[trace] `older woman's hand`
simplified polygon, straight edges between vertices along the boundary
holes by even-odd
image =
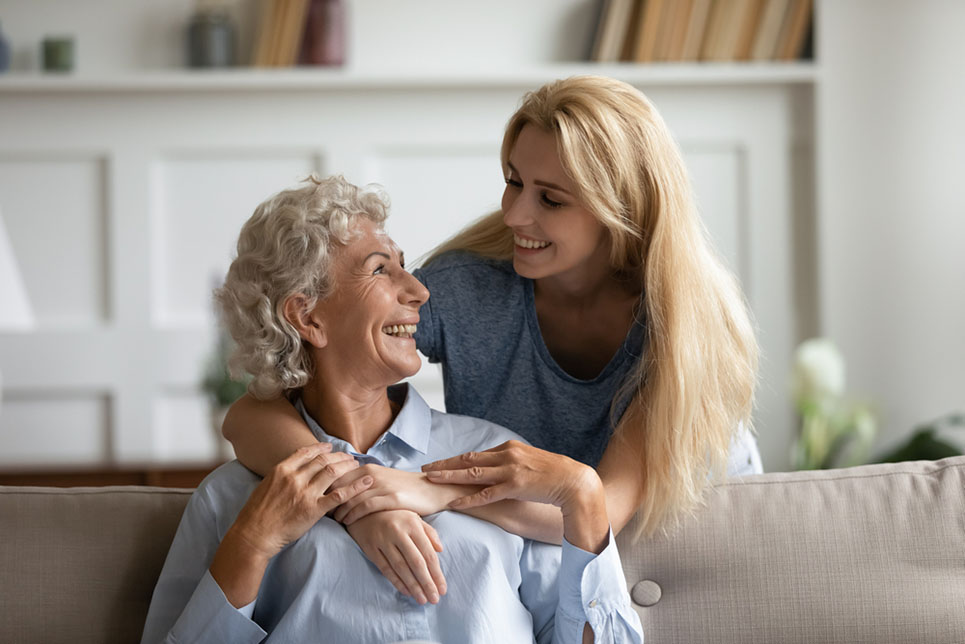
[[[288,544],[298,539],[321,518],[336,506],[367,488],[372,482],[371,477],[363,477],[349,486],[328,492],[332,482],[359,465],[348,453],[332,453],[332,444],[318,443],[301,449],[277,465],[273,470],[255,489],[222,540],[209,568],[211,575],[234,607],[242,607],[255,599],[269,560]]]
[[[333,451],[327,442],[300,449],[276,466],[254,491],[240,513],[231,529],[266,557],[271,558],[289,544],[299,538],[320,519],[337,506],[369,487],[373,482],[371,477],[362,477],[354,481],[352,485],[329,491],[331,484],[346,473],[357,468],[358,464],[350,454]]]
[[[414,598],[421,604],[428,602],[435,604],[446,591],[446,582],[439,563],[437,553],[442,551],[443,547],[436,531],[415,513],[408,510],[393,510],[373,513],[347,526],[347,530],[369,560],[374,564],[399,592]]]
[[[437,483],[477,485],[486,486],[477,492],[457,499],[449,504],[450,508],[460,510],[487,504],[509,498],[551,504],[561,508],[564,520],[564,535],[570,543],[591,551],[600,552],[605,545],[609,527],[606,512],[606,499],[602,482],[594,469],[566,456],[540,449],[512,440],[484,452],[471,452],[422,466],[429,481]]]

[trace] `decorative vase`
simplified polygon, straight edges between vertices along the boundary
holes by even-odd
[[[11,48],[9,43],[5,37],[2,30],[2,24],[0,24],[0,73],[7,71],[9,69],[11,60]]]
[[[345,28],[346,16],[345,6],[342,0],[311,0],[307,17],[300,62],[304,64],[323,66],[340,66],[344,64],[346,47]]]
[[[235,65],[235,28],[226,10],[217,8],[198,11],[189,22],[187,38],[189,66],[195,68],[228,67]]]

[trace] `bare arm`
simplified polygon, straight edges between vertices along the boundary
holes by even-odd
[[[640,455],[618,438],[613,438],[605,450],[597,469],[605,489],[607,514],[614,534],[620,533],[636,512],[642,500],[642,468]]]
[[[261,475],[268,475],[276,465],[302,447],[316,444],[317,440],[294,407],[284,398],[268,401],[260,401],[248,393],[232,405],[225,419],[222,431],[225,438],[231,442],[238,458],[246,467]],[[464,510],[466,514],[492,523],[513,534],[548,543],[560,544],[563,535],[562,518],[558,508],[543,504],[514,500],[507,500],[485,506]],[[476,491],[473,486],[447,486],[447,490],[440,490],[441,486],[427,484],[411,491],[426,494],[428,506],[415,507],[411,501],[387,500],[381,503],[374,501],[367,505],[364,511],[350,517],[349,524],[373,512],[396,509],[412,509],[423,516],[446,509],[450,501]],[[375,496],[375,491],[359,500],[366,500]],[[336,518],[343,519],[348,514],[344,512]],[[270,426],[271,432],[263,431]]]
[[[295,408],[284,398],[268,401],[261,401],[246,393],[229,408],[222,429],[223,436],[232,443],[237,457],[244,465],[261,476],[267,476],[276,465],[301,448],[319,443]],[[265,432],[264,428],[271,428],[271,432]]]

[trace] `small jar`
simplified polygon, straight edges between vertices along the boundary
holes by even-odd
[[[311,65],[330,66],[342,66],[345,61],[346,40],[345,33],[346,25],[345,4],[340,0],[311,0],[307,17],[301,62]]]
[[[187,42],[189,66],[193,68],[228,67],[235,65],[235,27],[226,10],[218,8],[199,10],[192,18],[188,27]]]
[[[2,32],[2,24],[0,24],[0,73],[7,71],[9,69],[11,61],[11,48],[9,43]]]

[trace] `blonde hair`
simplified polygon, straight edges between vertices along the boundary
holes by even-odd
[[[357,234],[353,226],[356,219],[363,216],[381,226],[387,216],[388,198],[373,188],[361,189],[338,175],[321,180],[312,174],[301,187],[280,192],[260,204],[242,228],[237,245],[237,256],[231,264],[223,287],[215,291],[215,298],[221,308],[225,325],[237,344],[229,363],[235,376],[242,370],[253,375],[248,391],[260,399],[269,399],[305,385],[312,376],[313,364],[299,334],[284,316],[284,303],[290,296],[300,294],[307,297],[305,306],[310,309],[333,292],[335,286],[331,268],[335,246],[348,244]]]
[[[661,116],[647,98],[632,86],[609,78],[584,76],[555,81],[527,94],[507,125],[501,151],[503,170],[508,173],[508,157],[524,125],[531,125],[555,134],[562,166],[578,188],[580,201],[606,228],[610,237],[610,260],[613,273],[640,285],[647,331],[641,359],[613,400],[613,410],[621,399],[630,401],[612,436],[640,455],[641,501],[637,514],[637,537],[669,526],[701,503],[708,483],[725,472],[731,442],[742,423],[749,428],[757,370],[758,348],[746,304],[735,278],[715,255],[698,212],[681,154]],[[510,260],[513,253],[512,231],[503,223],[501,211],[482,217],[434,251],[428,262],[451,250],[465,250],[488,258]]]

